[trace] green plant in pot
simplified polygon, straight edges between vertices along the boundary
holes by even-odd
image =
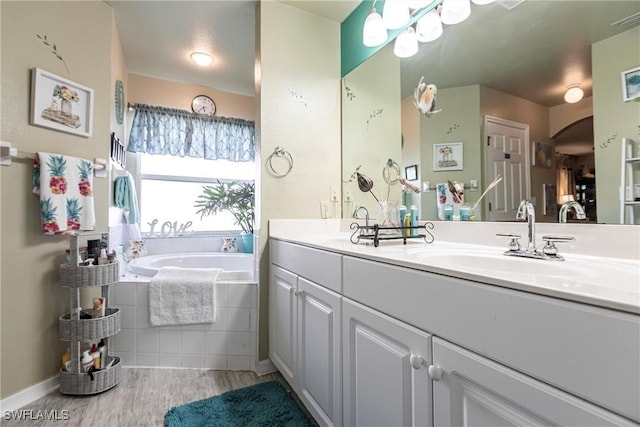
[[[249,253],[253,253],[253,228],[255,217],[255,182],[241,181],[222,182],[218,180],[216,185],[204,186],[202,193],[197,197],[194,207],[198,209],[196,213],[202,218],[209,215],[214,215],[226,211],[230,212],[235,219],[235,223],[240,226],[243,232],[241,236],[242,241],[245,252]]]

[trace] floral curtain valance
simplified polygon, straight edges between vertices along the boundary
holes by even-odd
[[[238,162],[253,161],[255,157],[255,129],[254,122],[235,118],[213,117],[199,115],[180,110],[141,104],[134,104],[135,112],[127,151],[211,159],[224,159]]]

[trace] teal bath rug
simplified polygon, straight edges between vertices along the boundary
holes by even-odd
[[[223,394],[172,408],[165,415],[164,423],[165,427],[199,427],[212,426],[219,427],[254,426],[276,426],[305,427],[314,425],[301,410],[294,400],[278,381],[270,381],[230,391]]]

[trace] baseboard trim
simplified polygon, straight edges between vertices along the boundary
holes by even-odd
[[[260,376],[272,373],[277,371],[277,369],[270,359],[266,359],[258,362],[257,371],[256,373]]]
[[[57,375],[18,392],[4,399],[0,400],[0,413],[4,414],[5,411],[14,411],[39,399],[56,390],[59,386],[59,376]]]

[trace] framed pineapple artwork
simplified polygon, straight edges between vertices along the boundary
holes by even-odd
[[[38,68],[32,68],[30,124],[86,137],[92,137],[94,90]]]

